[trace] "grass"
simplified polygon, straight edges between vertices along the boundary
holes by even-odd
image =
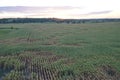
[[[16,29],[0,29],[0,58],[4,57],[7,58],[8,56],[13,57],[13,56],[18,60],[21,54],[27,54],[24,52],[29,51],[36,54],[37,54],[37,52],[44,54],[46,54],[45,57],[38,56],[35,56],[35,57],[31,59],[39,66],[43,66],[42,68],[43,70],[47,68],[49,74],[52,74],[49,70],[55,69],[59,76],[62,76],[60,77],[56,77],[53,79],[58,80],[56,79],[63,80],[69,79],[71,80],[75,79],[80,78],[79,75],[85,77],[85,74],[91,75],[95,73],[95,75],[99,74],[100,75],[104,74],[109,75],[106,77],[110,78],[111,76],[106,72],[105,71],[109,71],[111,70],[116,72],[115,77],[117,73],[120,73],[120,36],[119,38],[120,30],[120,23],[118,22],[110,22],[108,23],[97,23],[77,24],[58,24],[52,23],[42,24],[38,23],[20,24],[0,24],[0,28],[7,28],[11,26]],[[51,61],[53,62],[49,63],[49,58],[48,61],[46,59],[51,56],[55,56],[57,57],[51,57],[57,61]],[[26,63],[26,61],[21,61],[21,58],[19,63],[22,64],[20,63],[32,64],[32,62],[30,63]],[[101,67],[106,66],[108,68],[100,74],[102,70],[105,70]],[[34,74],[38,75],[37,71],[36,73],[31,72],[30,76],[31,75]],[[25,74],[23,70],[18,70],[18,72],[22,72]],[[46,60],[40,64],[38,63],[43,60],[43,61]],[[29,55],[33,56],[35,55],[30,53]],[[27,61],[28,60],[30,58],[26,57]],[[46,79],[44,76],[41,78]],[[14,71],[15,72],[13,68],[12,71],[13,69],[12,75]],[[49,80],[52,80],[52,78],[49,78]],[[47,54],[45,53],[43,52],[47,52]],[[48,53],[52,53],[51,55]],[[37,69],[39,68],[33,67]],[[98,78],[101,76],[97,76]],[[117,80],[117,78],[113,78],[115,79]],[[28,69],[29,68],[25,69],[28,70]],[[6,75],[9,76],[9,75],[10,74]],[[105,77],[105,76],[106,75],[102,76]],[[90,72],[91,74],[88,73]]]

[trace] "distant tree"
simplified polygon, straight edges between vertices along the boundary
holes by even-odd
[[[14,29],[12,25],[11,28],[12,29]]]

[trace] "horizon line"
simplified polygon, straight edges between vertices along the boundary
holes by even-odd
[[[1,19],[62,19],[66,20],[73,19],[77,20],[84,19],[120,19],[120,18],[78,18],[80,19],[76,18],[63,18],[51,17],[45,18],[47,17],[43,17],[39,18],[41,17],[36,18],[30,17],[19,17],[13,18],[15,17],[10,17],[8,18],[0,18]]]

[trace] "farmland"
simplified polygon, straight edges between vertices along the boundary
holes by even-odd
[[[108,22],[104,23],[91,23],[71,24],[63,23],[59,24],[55,23],[27,23],[21,24],[23,23],[17,24],[12,23],[10,24],[0,24],[0,80],[120,80],[120,22]]]

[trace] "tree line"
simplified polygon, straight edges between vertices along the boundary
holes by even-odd
[[[107,19],[65,19],[51,18],[2,18],[4,19],[0,19],[0,23],[2,24],[3,23],[66,23],[70,24],[70,23],[74,24],[79,23],[96,23],[109,22],[120,22],[120,19],[113,19],[115,18]]]

